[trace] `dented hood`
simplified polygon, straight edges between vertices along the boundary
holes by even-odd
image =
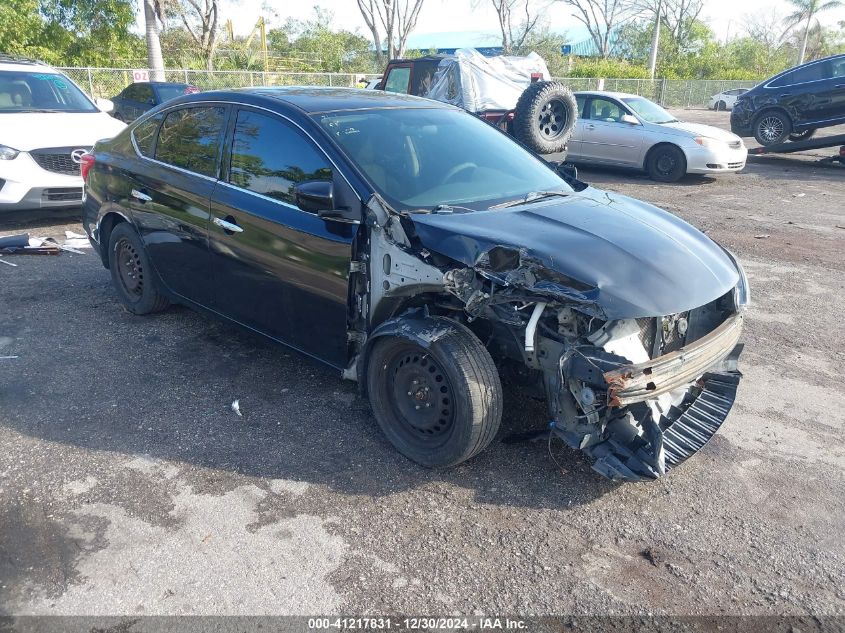
[[[494,246],[509,246],[517,249],[549,270],[591,287],[578,293],[600,308],[608,320],[673,314],[701,306],[725,294],[738,283],[739,275],[736,267],[725,251],[701,232],[666,211],[625,196],[589,188],[581,192],[505,209],[456,214],[411,215],[417,235],[425,247],[469,266],[475,266],[482,254]]]

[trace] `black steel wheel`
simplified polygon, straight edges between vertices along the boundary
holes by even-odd
[[[674,182],[685,176],[687,165],[684,153],[676,145],[660,145],[651,150],[646,161],[646,169],[652,179],[662,182]]]
[[[147,254],[135,229],[128,222],[121,222],[114,227],[109,237],[109,265],[114,285],[121,303],[132,313],[141,315],[160,311],[168,307],[169,301],[159,290],[157,280],[152,270]]]
[[[402,333],[377,338],[369,355],[367,366],[367,389],[374,416],[388,439],[403,455],[422,465],[433,468],[443,468],[463,462],[482,451],[493,439],[500,425],[502,405],[501,386],[497,370],[487,350],[474,334],[464,326],[445,318],[409,320]],[[438,332],[436,338],[424,346],[414,335],[414,331]]]
[[[792,131],[792,125],[791,121],[786,113],[778,110],[770,110],[762,113],[756,120],[754,126],[754,135],[757,142],[764,146],[775,145],[786,141],[789,137]]]

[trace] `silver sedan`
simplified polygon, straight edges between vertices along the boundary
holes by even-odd
[[[579,118],[568,144],[567,160],[577,163],[590,163],[643,169],[655,180],[672,183],[687,174],[711,174],[741,171],[745,166],[748,151],[741,138],[717,127],[679,121],[660,106],[641,96],[611,92],[575,92],[579,110]]]

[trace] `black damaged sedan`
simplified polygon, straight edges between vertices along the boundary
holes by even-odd
[[[675,216],[645,203],[590,187],[530,153],[504,134],[460,109],[424,99],[376,91],[312,88],[255,89],[186,95],[151,111],[113,139],[99,142],[82,164],[86,184],[83,223],[128,311],[141,315],[163,310],[171,303],[185,304],[238,323],[337,368],[345,378],[358,381],[387,437],[405,456],[428,467],[448,467],[475,456],[492,441],[501,423],[503,370],[513,365],[547,399],[550,421],[537,424],[589,455],[597,472],[618,480],[656,479],[700,449],[723,423],[734,401],[740,374],[737,370],[743,314],[749,296],[744,270],[730,253]]]

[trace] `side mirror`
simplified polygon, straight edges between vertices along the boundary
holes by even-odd
[[[108,99],[98,98],[95,100],[95,104],[98,109],[103,112],[110,113],[114,111],[114,103]]]
[[[332,217],[338,214],[334,212],[334,199],[333,186],[332,182],[311,180],[298,183],[294,188],[295,202],[300,209],[307,212],[316,214],[322,217]]]
[[[632,115],[628,114],[625,114],[621,117],[620,122],[631,125],[641,125],[638,119]]]

